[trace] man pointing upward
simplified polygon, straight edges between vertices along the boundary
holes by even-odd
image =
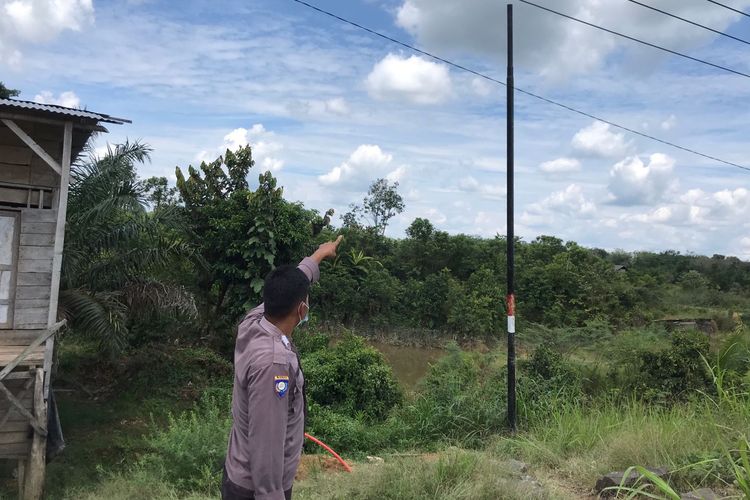
[[[336,241],[324,243],[309,257],[304,258],[298,266],[286,265],[272,270],[265,279],[262,304],[250,311],[239,325],[234,355],[234,380],[232,406],[233,421],[225,464],[221,490],[223,500],[287,500],[291,498],[293,481],[299,462],[303,443],[306,408],[304,388],[305,383],[297,352],[290,339],[293,329],[308,320],[310,285],[319,279],[319,265],[324,259],[335,257],[337,248],[343,237],[339,236]]]

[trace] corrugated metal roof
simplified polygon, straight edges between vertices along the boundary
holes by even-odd
[[[131,123],[131,120],[113,117],[109,115],[55,105],[38,103],[29,101],[10,99],[0,99],[0,110],[6,109],[13,110],[29,110],[46,113],[64,115],[110,123],[118,124]]]

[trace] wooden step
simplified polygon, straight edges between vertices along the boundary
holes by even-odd
[[[0,368],[1,368],[11,363],[27,346],[6,346],[0,345]],[[32,350],[18,366],[22,366],[26,367],[31,366],[43,366],[45,347],[43,344]]]

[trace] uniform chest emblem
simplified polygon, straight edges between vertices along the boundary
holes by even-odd
[[[289,376],[285,375],[278,375],[274,377],[274,389],[279,398],[281,398],[285,396],[288,390],[289,386]]]

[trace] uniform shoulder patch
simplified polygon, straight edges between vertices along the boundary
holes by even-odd
[[[274,377],[274,390],[279,398],[283,398],[288,391],[289,385],[289,375],[278,375]]]

